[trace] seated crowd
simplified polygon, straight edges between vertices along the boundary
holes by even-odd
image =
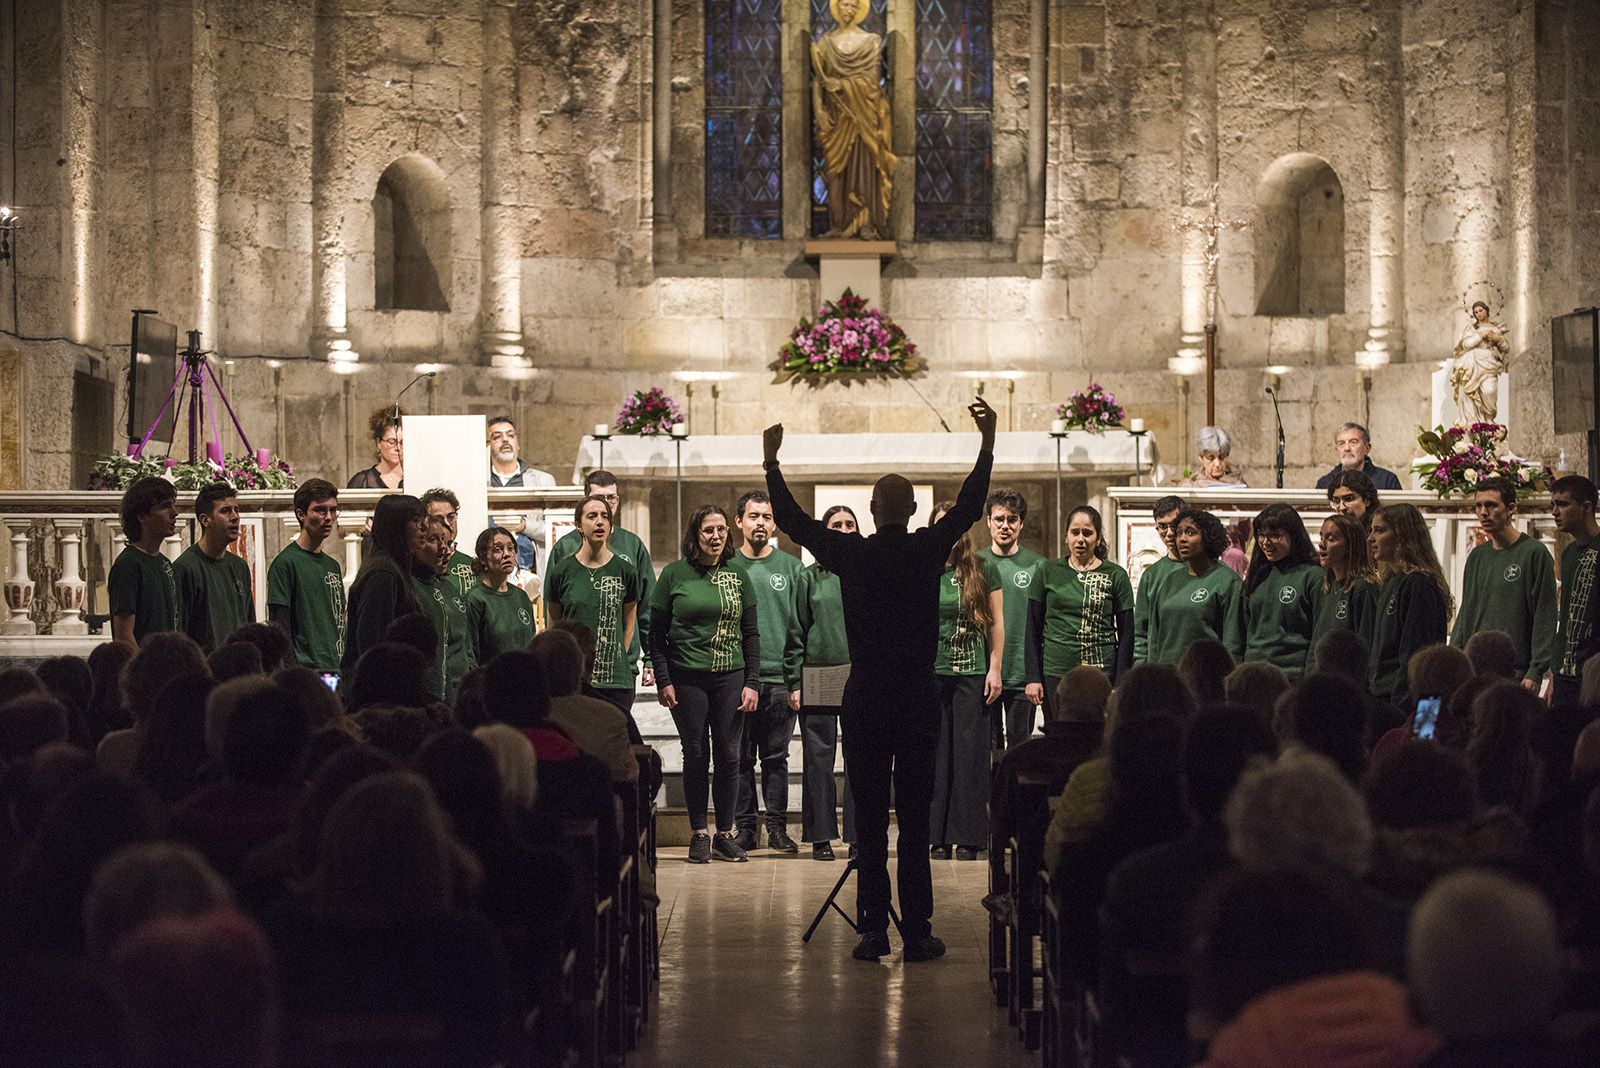
[[[0,1064],[325,1064],[318,1026],[329,1017],[426,1018],[435,1022],[446,1063],[504,1064],[509,1034],[557,985],[585,865],[625,859],[613,786],[631,784],[640,774],[620,711],[578,693],[588,665],[572,626],[540,633],[529,651],[501,652],[463,680],[451,705],[439,701],[426,683],[433,652],[410,644],[433,628],[400,626],[360,658],[343,702],[310,670],[294,664],[285,638],[270,625],[243,626],[208,655],[185,633],[154,632],[137,647],[108,642],[86,660],[62,656],[0,677]],[[587,856],[571,846],[572,821],[595,821],[597,852]],[[643,867],[640,900],[653,907],[653,879]]]
[[[1248,1066],[1579,1065],[1600,1062],[1600,657],[1586,661],[1579,699],[1549,704],[1520,684],[1506,634],[1481,631],[1465,649],[1430,644],[1409,659],[1407,705],[1438,706],[1437,721],[1397,720],[1393,705],[1372,696],[1363,644],[1341,629],[1318,644],[1307,675],[1293,686],[1278,669],[1196,642],[1177,666],[1146,664],[1125,673],[1110,694],[1097,669],[1081,667],[1062,680],[1043,735],[1008,753],[996,769],[996,849],[1015,834],[1021,856],[1032,834],[1059,927],[1043,939],[1058,1029],[1044,1038],[1045,1063]],[[1014,925],[1020,896],[1002,884],[984,902],[1002,925]],[[1007,800],[1026,782],[1049,782],[1050,800],[1024,812]]]

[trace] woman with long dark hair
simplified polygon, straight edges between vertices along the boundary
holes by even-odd
[[[475,544],[474,569],[477,579],[467,596],[468,634],[474,664],[481,665],[503,652],[526,649],[535,632],[533,607],[527,593],[509,580],[517,565],[515,535],[505,527],[491,526],[480,533]]]
[[[1292,682],[1310,670],[1313,630],[1320,606],[1323,575],[1310,537],[1297,511],[1288,504],[1274,502],[1261,511],[1253,522],[1254,546],[1245,582],[1246,638],[1245,660],[1269,662],[1282,669]]]
[[[1028,679],[1043,682],[1043,700],[1049,706],[1062,676],[1080,664],[1100,668],[1113,683],[1132,666],[1134,591],[1126,569],[1108,560],[1102,517],[1095,508],[1085,505],[1074,509],[1068,516],[1065,537],[1066,554],[1062,558],[1048,559],[1040,567],[1036,583],[1042,597],[1029,605]]]
[[[615,527],[613,510],[606,496],[589,495],[576,506],[574,520],[581,539],[577,549],[549,568],[544,587],[544,601],[551,614],[551,624],[570,618],[585,625],[595,634],[595,653],[589,683],[599,695],[630,714],[635,694],[630,655],[634,636],[638,631],[639,602],[645,597],[644,579],[636,565],[611,548],[611,537]]]
[[[419,610],[411,579],[414,558],[421,545],[425,509],[419,498],[410,495],[394,494],[380,498],[375,508],[372,524],[372,546],[351,584],[347,599],[347,620],[341,664],[341,688],[346,686],[362,654],[370,647],[381,642],[389,625],[398,617]]]
[[[990,748],[992,736],[987,706],[1001,696],[1001,668],[1004,646],[1003,587],[997,565],[975,550],[970,532],[962,535],[951,548],[940,584],[939,641],[935,664],[940,696],[940,726],[931,809],[930,840],[934,857],[947,858],[953,845],[959,860],[975,860],[987,844]],[[949,501],[936,504],[931,521],[936,522],[955,505]]]
[[[707,864],[712,858],[741,863],[748,858],[734,839],[743,715],[755,711],[759,701],[760,641],[755,590],[746,572],[727,566],[733,550],[726,511],[715,505],[703,505],[692,515],[680,545],[681,557],[663,569],[652,593],[649,637],[660,702],[671,710],[683,747],[683,785],[692,835],[688,861]],[[717,832],[714,843],[706,828],[708,793],[714,801]],[[714,754],[715,780],[710,780]]]
[[[1370,639],[1373,663],[1372,693],[1380,700],[1398,706],[1408,697],[1407,668],[1412,655],[1425,646],[1445,642],[1452,605],[1450,590],[1437,559],[1425,519],[1417,508],[1406,503],[1384,506],[1375,513],[1370,526],[1369,545],[1378,583]]]
[[[1347,629],[1367,637],[1370,633],[1372,600],[1376,589],[1372,581],[1367,532],[1360,520],[1348,514],[1334,514],[1324,520],[1319,533],[1320,553],[1323,565],[1322,594],[1312,633],[1313,651],[1324,635],[1334,630]]]
[[[1147,663],[1176,665],[1191,642],[1199,638],[1213,638],[1221,642],[1237,662],[1244,657],[1245,635],[1243,586],[1239,576],[1220,559],[1231,543],[1221,520],[1206,510],[1186,506],[1175,519],[1175,547],[1186,569],[1165,581],[1150,608]]]

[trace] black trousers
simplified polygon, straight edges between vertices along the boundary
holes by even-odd
[[[1575,708],[1580,705],[1581,683],[1581,677],[1552,674],[1551,706],[1562,708],[1570,707]]]
[[[745,718],[741,748],[740,775],[736,821],[738,828],[754,830],[758,821],[756,767],[759,759],[761,773],[760,794],[768,828],[782,829],[786,825],[788,798],[788,753],[798,714],[788,708],[788,689],[782,683],[762,683],[757,711]]]
[[[939,693],[939,733],[930,808],[930,842],[934,844],[958,844],[980,849],[987,846],[989,829],[987,803],[990,791],[990,735],[988,710],[983,701],[983,676],[941,676],[937,677]]]
[[[898,673],[875,677],[857,667],[846,684],[841,715],[847,773],[855,797],[858,839],[856,853],[859,875],[857,891],[858,923],[864,934],[886,932],[890,899],[887,840],[891,789],[898,825],[898,883],[902,924],[908,940],[929,935],[933,904],[928,834],[930,805],[938,734],[938,689],[932,671],[908,676]]]
[[[993,715],[996,725],[995,748],[1013,749],[1030,739],[1034,731],[1036,706],[1027,698],[1023,690],[1004,689],[994,707]],[[1000,733],[1000,725],[1003,720],[1003,739]]]
[[[738,710],[744,683],[743,671],[708,673],[676,667],[670,672],[678,703],[671,712],[683,746],[683,790],[691,830],[706,830],[708,793],[714,805],[717,830],[733,831],[738,791],[738,768],[744,716]]]
[[[837,784],[834,772],[839,734],[839,718],[833,715],[807,715],[799,719],[803,753],[802,774],[802,840],[809,843],[828,842],[839,837]],[[856,839],[853,795],[847,773],[845,778],[843,805],[843,841],[852,842]]]

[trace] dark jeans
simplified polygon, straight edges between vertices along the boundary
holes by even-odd
[[[995,747],[1011,750],[1029,740],[1034,731],[1036,706],[1027,698],[1023,690],[1004,689],[992,709],[997,722],[1003,718],[1004,728],[1003,743],[997,734]]]
[[[839,837],[837,785],[834,772],[839,732],[839,717],[831,715],[806,715],[799,720],[803,750],[802,811],[802,840],[809,843],[828,842]],[[855,838],[854,800],[847,773],[844,786],[844,841],[853,842]]]
[[[1580,706],[1581,678],[1576,676],[1565,676],[1553,673],[1552,678],[1551,705],[1554,708],[1576,708]]]
[[[757,711],[746,717],[741,748],[740,775],[736,823],[739,828],[754,830],[758,821],[755,768],[759,757],[761,772],[761,796],[768,829],[783,829],[786,824],[788,797],[788,759],[789,743],[794,731],[797,713],[788,708],[788,689],[782,683],[762,683]]]
[[[988,818],[987,803],[990,790],[990,728],[988,712],[983,702],[983,676],[941,676],[937,677],[939,692],[939,732],[930,811],[930,843],[955,844],[984,849],[988,840]]]
[[[877,678],[857,668],[846,683],[841,715],[847,773],[855,797],[858,838],[856,853],[859,875],[857,894],[858,923],[863,934],[887,931],[890,888],[888,869],[888,828],[892,786],[898,829],[898,883],[903,930],[907,940],[930,934],[933,903],[928,835],[935,756],[938,738],[938,688],[932,671],[907,676],[901,672]]]
[[[675,666],[670,673],[678,704],[671,712],[683,746],[683,789],[691,830],[705,831],[708,793],[712,796],[718,831],[733,831],[738,791],[738,768],[744,716],[738,712],[744,678],[742,670],[709,674]],[[710,777],[714,754],[714,780]]]

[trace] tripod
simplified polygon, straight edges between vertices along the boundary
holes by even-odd
[[[199,440],[203,432],[208,411],[207,394],[213,393],[227,413],[240,437],[245,453],[251,452],[249,440],[209,361],[210,350],[201,350],[201,332],[190,330],[187,347],[180,353],[181,361],[171,387],[155,420],[140,442],[128,451],[130,456],[139,457],[171,409],[173,417],[175,440],[178,412],[185,407],[185,392],[187,390],[188,462],[192,464],[199,460]],[[214,402],[208,407],[212,428],[212,440],[207,447],[207,458],[219,466],[223,463],[221,430]]]
[[[837,904],[836,898],[851,875],[858,871],[858,860],[853,856],[848,859],[844,869],[825,901],[818,911],[802,938],[802,943],[809,943],[810,939],[830,908],[839,913],[852,931],[859,933],[859,926],[851,916]],[[902,940],[904,936],[900,918],[891,903],[888,909],[889,916]]]

